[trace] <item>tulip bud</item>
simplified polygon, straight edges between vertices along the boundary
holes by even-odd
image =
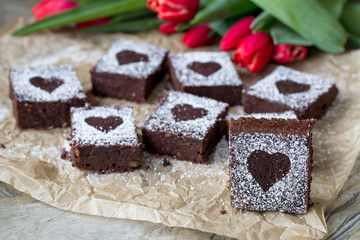
[[[199,25],[187,31],[184,35],[182,40],[185,45],[191,48],[194,48],[213,44],[215,41],[217,36],[215,35],[211,35],[211,29],[209,26],[205,25]]]
[[[250,26],[254,19],[254,17],[250,16],[242,19],[232,26],[226,33],[223,37],[220,42],[220,46],[223,51],[227,51],[235,49],[241,41],[242,39],[251,34],[251,30]]]
[[[164,23],[160,25],[159,30],[161,33],[166,34],[171,34],[176,32],[176,27],[180,25],[180,23],[172,22],[168,23]]]
[[[79,6],[76,2],[64,0],[43,0],[37,4],[32,8],[32,12],[36,21],[40,20],[51,15],[57,14],[69,9]]]
[[[241,41],[236,50],[233,57],[233,60],[238,66],[249,69],[251,74],[258,73],[261,69],[267,65],[271,58],[273,53],[273,43],[272,39],[269,35],[264,32],[257,32],[246,37]]]
[[[82,29],[80,28],[85,28],[97,25],[104,25],[109,23],[110,22],[110,18],[100,18],[102,19],[97,19],[84,22],[78,23],[75,24],[76,28]]]
[[[280,44],[276,46],[275,45],[275,50],[273,55],[272,60],[277,63],[282,64],[290,63],[296,61],[301,60],[305,58],[307,54],[307,49],[305,46],[299,45],[284,44]]]
[[[153,11],[158,13],[158,18],[166,21],[175,22],[186,22],[192,19],[196,14],[199,8],[199,0],[147,0],[147,6]]]

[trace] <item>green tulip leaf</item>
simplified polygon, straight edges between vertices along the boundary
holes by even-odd
[[[142,9],[137,11],[120,14],[115,16],[111,18],[110,23],[117,23],[125,21],[138,19],[148,17],[152,17],[156,16],[156,13],[148,9]]]
[[[209,25],[211,29],[219,35],[222,36],[224,36],[227,31],[229,30],[232,25],[231,25],[225,20],[220,20],[212,22]]]
[[[255,18],[251,25],[251,29],[252,28],[254,32],[263,31],[265,31],[274,23],[275,19],[274,17],[267,12],[265,11],[263,11]]]
[[[358,48],[360,48],[360,36],[358,35],[353,34],[349,33],[349,39],[351,44]]]
[[[54,15],[33,23],[22,28],[14,32],[13,35],[22,35],[42,30],[49,28],[65,26],[71,24],[92,20],[107,17],[113,16],[114,15],[127,13],[147,8],[146,7],[146,0],[124,0],[120,1],[112,1],[92,3],[87,5],[80,6],[70,10]]]
[[[322,5],[338,19],[341,15],[343,11],[344,6],[347,0],[318,0],[321,4]]]
[[[257,6],[248,0],[213,0],[208,3],[204,8],[200,10],[190,22],[192,26],[202,23],[207,23],[218,20],[229,18],[246,13],[249,13],[257,9]]]
[[[340,19],[342,23],[348,32],[355,34],[360,35],[360,2],[349,2],[345,5],[344,10]]]
[[[270,33],[273,39],[275,44],[290,44],[308,46],[314,45],[306,39],[302,37],[302,36],[295,32],[285,25],[281,23],[278,23],[273,25],[270,29]]]
[[[269,13],[283,23],[312,43],[318,48],[326,52],[337,53],[344,52],[344,48],[347,38],[347,34],[344,28],[334,16],[317,1],[311,0],[251,0],[261,8]]]

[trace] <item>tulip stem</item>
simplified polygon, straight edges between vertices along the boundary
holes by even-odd
[[[82,30],[82,32],[94,33],[105,32],[129,32],[127,33],[135,32],[146,31],[158,28],[158,27],[163,21],[153,17],[154,18],[147,18],[130,21],[119,23],[114,23],[106,25],[100,25],[87,28]]]

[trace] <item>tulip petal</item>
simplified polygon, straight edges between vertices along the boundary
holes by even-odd
[[[221,40],[220,42],[220,46],[223,51],[226,51],[235,49],[237,45],[241,42],[242,39],[251,33],[251,31],[250,26],[255,17],[250,16],[245,18],[244,18],[239,21],[230,28]]]
[[[251,74],[259,72],[262,68],[266,66],[270,60],[272,56],[273,50],[273,45],[271,37],[267,34],[263,32],[258,32],[248,36],[243,39],[237,48],[233,56],[233,60],[237,65],[241,67],[245,67],[249,69]]]
[[[160,25],[159,29],[161,33],[166,34],[171,34],[176,32],[176,27],[181,23],[171,22],[169,23],[164,23]]]
[[[257,73],[267,65],[271,59],[271,58],[273,51],[273,47],[271,46],[266,46],[266,47],[254,55],[253,61],[247,66],[249,69],[251,74],[255,74]]]
[[[32,9],[32,12],[36,21],[52,15],[60,13],[75,7],[79,5],[75,2],[64,0],[44,0],[35,5]]]
[[[104,25],[109,23],[110,22],[110,18],[100,18],[102,19],[97,19],[89,21],[78,23],[75,24],[76,28],[80,28],[78,29],[90,27],[98,25]]]
[[[276,46],[274,51],[273,58],[272,58],[274,62],[281,64],[291,63],[292,62],[301,60],[305,58],[307,54],[307,48],[303,46],[299,45],[281,44]]]
[[[215,41],[217,36],[215,35],[210,36],[211,30],[210,26],[204,25],[200,25],[191,29],[185,33],[182,40],[185,45],[191,48],[194,48],[213,44]]]

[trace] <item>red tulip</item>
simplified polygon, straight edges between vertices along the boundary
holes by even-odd
[[[186,22],[192,19],[196,14],[199,8],[199,0],[147,0],[147,6],[153,11],[158,13],[158,18],[166,21],[175,22]]]
[[[187,31],[184,35],[182,39],[183,43],[187,46],[191,48],[194,48],[213,44],[215,41],[217,36],[215,35],[211,35],[211,29],[209,26],[205,25],[199,25]]]
[[[233,57],[233,60],[238,66],[249,69],[251,74],[254,74],[258,72],[267,65],[271,58],[273,53],[273,43],[272,39],[269,35],[264,32],[258,32],[248,36],[244,38],[238,46]]]
[[[223,51],[227,51],[235,49],[242,39],[251,34],[251,30],[250,26],[252,22],[254,19],[254,17],[250,16],[242,19],[232,26],[226,33],[223,37],[220,42],[220,46]]]
[[[63,12],[63,11],[68,10],[77,6],[78,4],[75,2],[64,0],[43,0],[37,4],[32,8],[32,12],[36,21],[46,17]]]
[[[80,28],[85,28],[97,25],[104,25],[109,23],[110,19],[109,17],[105,18],[104,18],[92,20],[84,22],[78,23],[75,24],[76,27],[82,29]]]
[[[176,27],[180,25],[180,23],[172,22],[168,23],[164,23],[160,25],[159,29],[161,33],[166,34],[171,34],[176,32]]]
[[[274,54],[272,58],[274,62],[281,64],[291,63],[292,62],[304,59],[306,57],[307,53],[307,48],[304,46],[300,45],[280,44],[275,47],[275,49]]]

